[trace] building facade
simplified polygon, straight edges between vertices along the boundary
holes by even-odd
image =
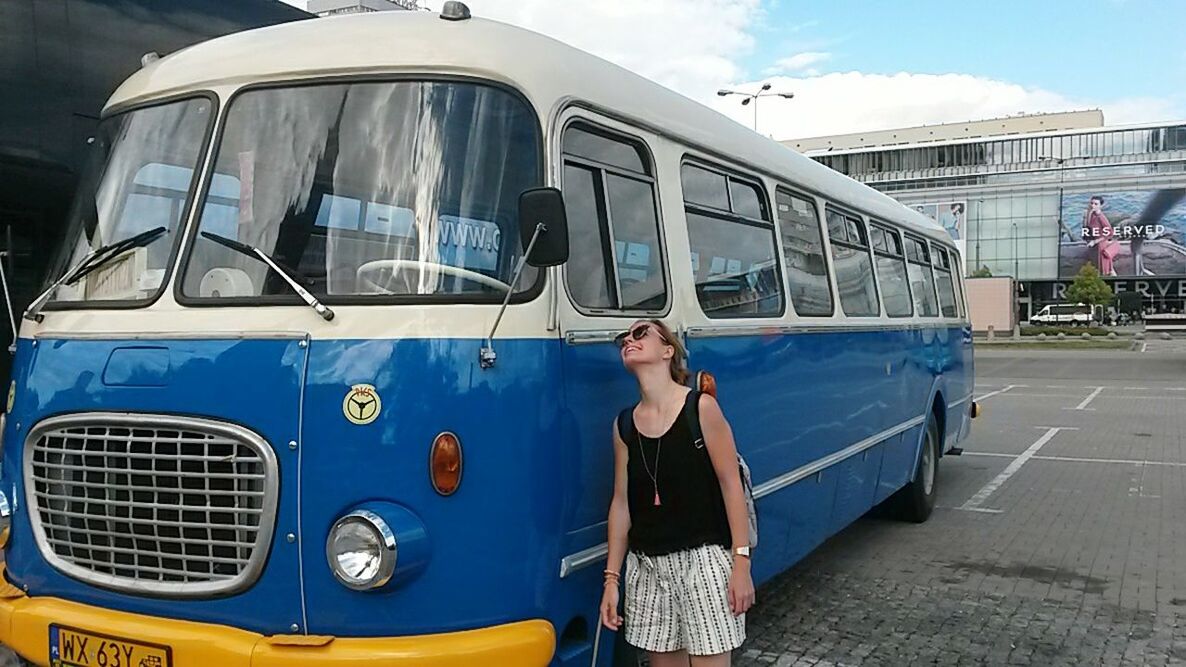
[[[882,191],[936,219],[948,229],[962,249],[966,274],[985,267],[993,275],[1010,275],[1020,281],[1019,315],[1023,320],[1043,305],[1065,300],[1065,288],[1085,264],[1096,267],[1117,292],[1138,292],[1145,310],[1186,312],[1186,122],[1106,127],[1099,111],[1031,116],[788,141],[783,144],[802,150],[821,163]]]

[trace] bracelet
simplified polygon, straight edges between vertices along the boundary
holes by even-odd
[[[617,572],[609,569],[607,569],[603,572],[606,578],[612,577],[613,578],[620,579],[620,574]]]

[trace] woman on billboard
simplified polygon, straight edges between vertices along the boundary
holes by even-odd
[[[1101,275],[1115,276],[1116,272],[1114,268],[1113,261],[1120,249],[1120,244],[1114,237],[1114,229],[1103,211],[1104,200],[1102,196],[1097,195],[1090,198],[1088,210],[1084,213],[1083,233],[1084,237],[1089,239],[1088,247],[1096,247],[1098,258],[1098,267]]]

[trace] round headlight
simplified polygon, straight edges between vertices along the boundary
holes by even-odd
[[[11,506],[5,493],[0,490],[0,549],[5,548],[10,538],[11,519],[12,515]]]
[[[395,571],[397,556],[397,547],[394,533],[380,516],[367,510],[356,510],[339,519],[331,529],[327,544],[327,556],[331,570],[340,583],[353,590],[369,590],[381,587],[390,581]]]

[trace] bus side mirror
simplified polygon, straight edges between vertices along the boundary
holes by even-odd
[[[561,191],[555,188],[543,187],[528,189],[521,193],[519,200],[519,224],[522,246],[527,249],[526,263],[536,267],[549,267],[565,263],[569,255],[569,247],[566,211]]]

